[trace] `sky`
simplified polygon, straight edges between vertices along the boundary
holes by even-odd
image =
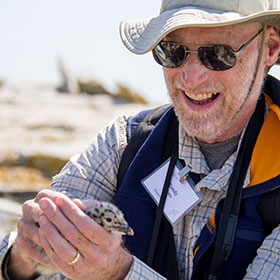
[[[154,62],[151,53],[143,55],[136,55],[128,51],[121,42],[119,34],[119,24],[121,20],[130,19],[152,17],[159,13],[161,0],[143,0],[139,1],[127,0],[114,1],[80,0],[2,0],[0,4],[0,36],[1,40],[0,51],[0,79],[13,83],[24,82],[49,82],[60,83],[61,79],[58,69],[58,60],[62,59],[67,67],[77,76],[84,75],[91,75],[102,83],[111,91],[116,91],[116,83],[121,83],[133,89],[142,95],[150,102],[156,104],[164,103],[169,100],[164,81],[161,67]],[[276,76],[280,76],[280,71],[278,67],[272,70]]]

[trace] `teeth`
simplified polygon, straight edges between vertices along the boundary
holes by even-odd
[[[217,94],[218,93],[212,93],[194,94],[186,92],[184,92],[186,96],[187,96],[193,100],[198,101],[199,101],[203,100],[208,99]]]

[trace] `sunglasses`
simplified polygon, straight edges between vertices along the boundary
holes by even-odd
[[[243,45],[236,51],[230,46],[226,45],[211,45],[201,46],[196,50],[190,50],[186,45],[174,42],[165,41],[161,41],[152,51],[154,58],[161,66],[169,68],[176,68],[182,65],[186,60],[190,53],[197,53],[199,59],[204,66],[210,70],[221,71],[230,69],[235,66],[237,57],[243,52],[246,48],[263,30],[261,30],[251,38],[248,42]],[[193,44],[190,46],[198,46]]]

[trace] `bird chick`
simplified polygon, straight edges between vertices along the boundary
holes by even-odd
[[[88,209],[87,208],[86,214],[94,220],[106,230],[111,233],[111,232],[114,233],[124,235],[134,235],[134,233],[132,229],[128,224],[124,217],[123,213],[113,204],[108,202],[102,202],[95,206]]]
[[[123,213],[118,208],[118,207],[111,203],[107,202],[100,202],[98,205],[91,207],[86,210],[86,214],[90,217],[106,230],[111,233],[123,235],[134,235],[132,228],[128,224],[124,217]],[[42,265],[37,263],[36,266],[36,271],[44,275],[48,275],[61,272],[55,267]],[[42,247],[42,252],[45,253],[43,249]]]

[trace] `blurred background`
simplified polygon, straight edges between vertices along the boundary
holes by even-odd
[[[150,54],[139,56],[133,54],[126,50],[119,37],[119,22],[124,19],[148,17],[158,14],[161,2],[144,0],[140,2],[124,0],[118,1],[68,0],[10,0],[0,2],[0,120],[0,238],[8,231],[12,229],[21,211],[20,203],[34,196],[40,189],[48,187],[52,178],[72,155],[85,149],[97,133],[112,119],[121,114],[134,114],[143,109],[169,101],[163,81],[161,68],[155,64]]]
[[[88,74],[93,75],[98,79],[111,91],[115,90],[116,83],[122,83],[136,90],[153,103],[161,103],[168,100],[166,90],[163,81],[161,68],[153,62],[152,54],[140,55],[135,55],[129,52],[123,45],[119,36],[119,24],[121,20],[156,16],[160,9],[160,1],[151,1],[147,0],[137,1],[126,0],[114,1],[72,0],[24,0],[0,1],[0,26],[1,45],[0,60],[1,64],[0,71],[0,78],[11,82],[30,81],[58,82],[60,78],[57,65],[61,58],[74,74]]]
[[[14,222],[16,216],[20,214],[20,206],[11,203],[10,199],[21,203],[28,198],[33,197],[38,190],[48,187],[52,178],[72,155],[81,151],[90,143],[95,135],[113,118],[121,114],[134,114],[143,109],[152,107],[169,101],[163,78],[161,67],[154,62],[151,54],[135,55],[129,52],[123,45],[119,36],[119,24],[121,20],[156,16],[159,12],[161,0],[147,0],[137,1],[125,0],[115,1],[73,0],[10,0],[0,2],[0,130],[0,216],[1,230],[5,232],[13,227],[9,222]],[[278,65],[271,70],[272,74],[279,77],[280,73]]]

